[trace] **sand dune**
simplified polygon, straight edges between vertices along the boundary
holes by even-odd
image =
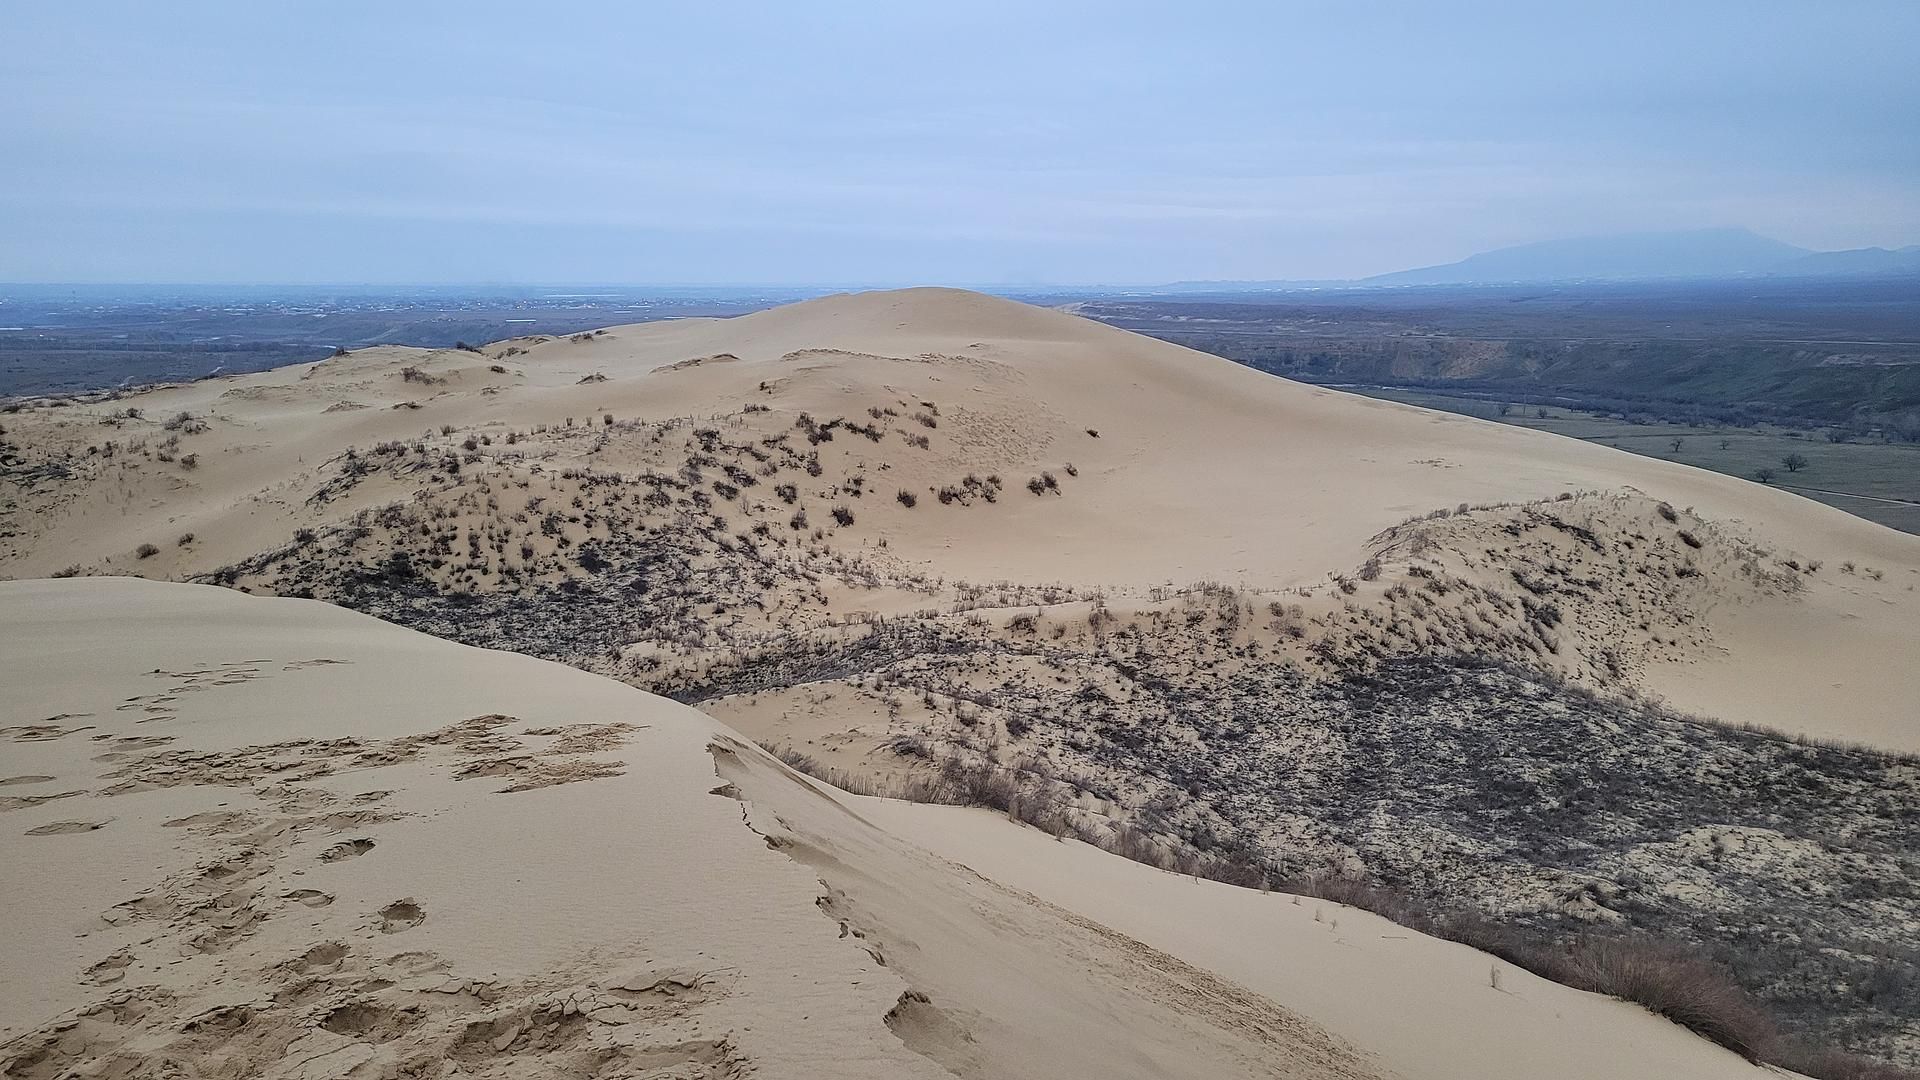
[[[1504,971],[1483,955],[1401,930],[1357,911],[1170,876],[983,815],[842,797],[796,775],[701,713],[560,665],[449,644],[324,605],[193,586],[107,579],[0,584],[0,677],[5,680],[4,923],[0,923],[0,1052],[8,1076],[109,1075],[165,1058],[188,1072],[277,1076],[1025,1076],[1527,1077],[1748,1076],[1752,1066],[1639,1009]]]
[[[0,576],[82,578],[3,589],[7,661],[35,677],[4,701],[16,739],[0,801],[21,823],[17,955],[76,983],[4,992],[51,1062],[108,1045],[205,1057],[228,1025],[260,1063],[380,1067],[451,1055],[465,1070],[637,1072],[912,1075],[1226,1075],[1606,1075],[1606,1042],[1643,1013],[1480,965],[1485,958],[1344,913],[1334,937],[1292,905],[1166,875],[960,812],[872,807],[799,779],[754,745],[853,789],[921,792],[965,778],[1024,819],[1161,865],[1245,880],[1357,879],[1392,884],[1423,910],[1491,916],[1553,937],[1629,930],[1665,936],[1737,965],[1798,1038],[1914,1062],[1920,1046],[1895,1009],[1855,988],[1908,978],[1915,938],[1911,759],[1881,752],[1920,750],[1920,541],[1770,488],[1548,435],[1307,387],[1067,315],[950,289],[831,297],[729,320],[685,320],[447,350],[376,347],[297,367],[91,400],[25,402],[0,421]],[[1713,1076],[1737,1060],[1661,1026],[1635,1030],[1636,1074]],[[539,656],[700,705],[704,716],[579,671],[433,641],[313,603],[249,604],[238,591],[326,600],[452,641]],[[1700,723],[1673,709],[1857,745],[1812,744]],[[187,579],[235,591],[85,581],[91,574]],[[1254,946],[1219,929],[1244,918],[1266,935]],[[1357,973],[1323,987],[1302,972],[1324,965]],[[78,916],[63,897],[111,893]],[[54,1032],[50,1016],[99,1009]],[[1541,1033],[1489,1043],[1508,1024]]]
[[[381,473],[351,484],[337,484],[345,451],[416,442],[437,455],[467,437],[538,428],[579,435],[611,415],[625,425],[768,410],[767,429],[790,428],[797,415],[865,422],[864,409],[887,407],[872,443],[847,434],[823,447],[826,486],[855,475],[867,481],[858,527],[832,540],[845,551],[884,555],[912,571],[967,582],[1063,583],[1125,595],[1212,579],[1264,593],[1319,587],[1369,558],[1371,537],[1407,518],[1457,506],[1528,502],[1577,491],[1626,492],[1685,508],[1771,558],[1813,568],[1790,597],[1750,596],[1731,586],[1700,595],[1685,618],[1710,632],[1697,649],[1652,650],[1636,684],[1694,712],[1899,748],[1920,748],[1911,702],[1920,684],[1911,643],[1920,639],[1920,541],[1774,489],[1554,436],[1312,388],[1064,314],[950,289],[837,296],[742,317],[647,324],[554,340],[524,339],[473,352],[378,347],[308,365],[9,417],[10,438],[59,466],[30,480],[9,514],[0,572],[29,577],[73,567],[174,578],[209,572],[286,543],[288,536],[412,494],[419,482]],[[579,439],[538,444],[549,467],[637,467],[646,461],[617,447],[584,452]],[[1001,476],[1005,495],[992,506],[934,506],[933,494],[970,476]],[[209,426],[153,458],[182,412]],[[1045,473],[1066,498],[1032,498],[1021,487]],[[927,504],[914,513],[892,503],[895,489],[917,493]]]

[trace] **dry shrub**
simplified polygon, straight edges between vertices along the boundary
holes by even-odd
[[[1633,1001],[1756,1063],[1768,1056],[1780,1037],[1772,1022],[1720,968],[1672,947],[1640,939],[1604,937],[1587,939],[1576,946],[1569,959],[1571,985]]]
[[[1179,843],[1122,820],[1089,826],[1075,820],[1061,800],[1024,782],[1021,771],[952,756],[940,761],[937,773],[917,772],[904,782],[886,786],[827,767],[804,753],[762,744],[790,766],[850,792],[927,803],[986,806],[1058,836],[1068,835],[1133,861],[1169,871],[1255,889],[1277,888],[1366,910],[1417,931],[1471,946],[1553,982],[1634,1002],[1754,1062],[1778,1065],[1820,1080],[1920,1080],[1920,1074],[1837,1049],[1811,1050],[1782,1037],[1770,1017],[1718,966],[1676,944],[1639,937],[1593,935],[1565,941],[1468,911],[1432,916],[1399,890],[1349,876],[1325,875],[1274,883],[1267,870],[1242,851],[1219,857],[1186,850]],[[933,758],[932,750],[919,737],[900,737],[890,748],[903,756]]]

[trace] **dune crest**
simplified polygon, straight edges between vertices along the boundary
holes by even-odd
[[[64,571],[203,576],[279,548],[296,532],[351,524],[436,480],[488,476],[515,487],[581,472],[673,474],[706,452],[685,434],[707,426],[744,445],[790,431],[800,495],[776,504],[731,475],[715,504],[804,535],[841,507],[860,521],[827,541],[843,558],[889,563],[901,573],[983,584],[1064,585],[1123,597],[1213,580],[1261,594],[1324,588],[1374,557],[1369,540],[1406,519],[1469,507],[1535,503],[1571,492],[1632,495],[1680,509],[1753,553],[1762,573],[1798,565],[1804,586],[1772,603],[1751,604],[1746,582],[1703,569],[1683,616],[1701,639],[1643,670],[1634,685],[1727,719],[1908,749],[1920,748],[1920,731],[1903,705],[1920,687],[1906,644],[1920,634],[1920,541],[1776,490],[1552,436],[1306,387],[1076,317],[955,289],[839,295],[732,319],[692,319],[440,352],[383,346],[296,367],[57,408],[32,406],[9,418],[12,458],[0,572],[23,577]],[[497,521],[486,528],[513,534],[470,584],[481,591],[520,587],[499,575],[550,582],[571,569],[542,564],[556,537]],[[1832,664],[1840,682],[1787,678],[1767,647],[1728,648],[1712,636],[1721,622],[1750,642],[1756,622],[1817,618],[1822,640],[1795,642],[1796,670]],[[1447,534],[1471,558],[1500,540],[1453,527]],[[1632,593],[1632,580],[1605,582],[1598,592]],[[533,556],[515,559],[514,540],[530,542]],[[788,529],[796,507],[814,524]]]

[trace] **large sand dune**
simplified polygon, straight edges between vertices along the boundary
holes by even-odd
[[[1920,639],[1920,540],[1760,485],[1549,435],[1304,386],[1076,317],[955,290],[923,289],[832,297],[733,319],[696,319],[616,328],[575,338],[502,342],[478,352],[376,348],[296,367],[8,417],[9,439],[58,466],[25,482],[6,523],[0,573],[33,577],[67,568],[176,577],[209,572],[286,543],[288,535],[411,495],[417,483],[382,474],[325,492],[348,448],[425,441],[436,454],[469,436],[551,429],[578,434],[612,416],[625,425],[772,410],[765,426],[790,429],[795,415],[873,422],[875,442],[848,433],[817,451],[827,465],[821,493],[855,475],[866,482],[857,529],[838,531],[830,544],[953,581],[1069,584],[1122,596],[1210,579],[1264,593],[1318,587],[1365,562],[1376,534],[1410,517],[1464,505],[1527,503],[1571,492],[1627,493],[1685,508],[1768,559],[1809,569],[1788,596],[1756,596],[1720,580],[1689,599],[1687,647],[1640,639],[1635,685],[1697,713],[1898,748],[1920,748],[1914,642]],[[583,452],[577,439],[556,451],[546,440],[530,459],[561,467],[633,469],[652,461],[615,447]],[[992,474],[1006,492],[992,505],[934,505],[936,490]],[[198,417],[159,461],[169,417]],[[1022,486],[1045,473],[1062,497],[1031,497]],[[896,489],[920,494],[917,511],[893,503]],[[1620,638],[1660,637],[1643,625],[1621,627]],[[884,611],[885,599],[870,595],[851,604]]]
[[[1745,1061],[1633,1006],[1556,986],[1354,910],[1176,877],[970,811],[903,807],[839,795],[793,773],[701,713],[554,663],[457,646],[320,604],[192,586],[110,579],[0,584],[1,757],[0,886],[0,1057],[8,1077],[140,1075],[164,1062],[184,1075],[339,1076],[858,1077],[1748,1077]]]
[[[1909,1010],[1880,990],[1916,977],[1916,779],[1920,540],[1763,486],[1551,436],[1302,386],[1064,314],[949,289],[832,297],[734,319],[665,322],[445,351],[378,347],[276,371],[82,400],[24,402],[0,417],[0,577],[139,575],[333,602],[449,640],[550,659],[699,705],[705,717],[580,672],[431,641],[316,604],[252,604],[218,591],[85,581],[2,589],[9,663],[35,676],[5,698],[21,761],[0,802],[23,815],[20,956],[83,982],[19,990],[8,1008],[103,1006],[43,1045],[202,1055],[257,1013],[289,1006],[240,1042],[259,1060],[380,1065],[452,1055],[465,1070],[761,1071],[893,1075],[940,1065],[966,1075],[1367,1075],[1583,1075],[1631,1007],[1593,1000],[1363,918],[1196,883],[954,810],[904,810],[837,798],[757,749],[848,788],[973,802],[1153,864],[1245,882],[1381,884],[1419,926],[1458,927],[1488,916],[1546,950],[1590,934],[1654,934],[1728,967],[1799,1042],[1920,1062]],[[1725,1056],[1667,1026],[1637,1030],[1635,1075],[1715,1075]],[[1324,987],[1307,974],[1337,957],[1362,974]],[[1810,742],[1701,722],[1685,712],[1821,738]],[[987,875],[971,876],[895,837],[903,832]],[[766,904],[783,914],[714,944]],[[1251,945],[1216,928],[1245,918],[1262,937]],[[183,986],[124,1000],[99,987]],[[1369,992],[1390,971],[1411,998]],[[120,894],[72,913],[64,896]]]

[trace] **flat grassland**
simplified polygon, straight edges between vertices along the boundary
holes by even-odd
[[[1762,469],[1771,471],[1770,484],[1902,531],[1920,534],[1920,444],[1868,440],[1833,442],[1819,433],[1764,424],[1749,428],[1657,421],[1637,422],[1564,407],[1507,405],[1471,397],[1388,387],[1342,386],[1347,390],[1373,397],[1550,432],[1732,476],[1755,480]],[[1794,455],[1806,462],[1795,471],[1785,462]]]

